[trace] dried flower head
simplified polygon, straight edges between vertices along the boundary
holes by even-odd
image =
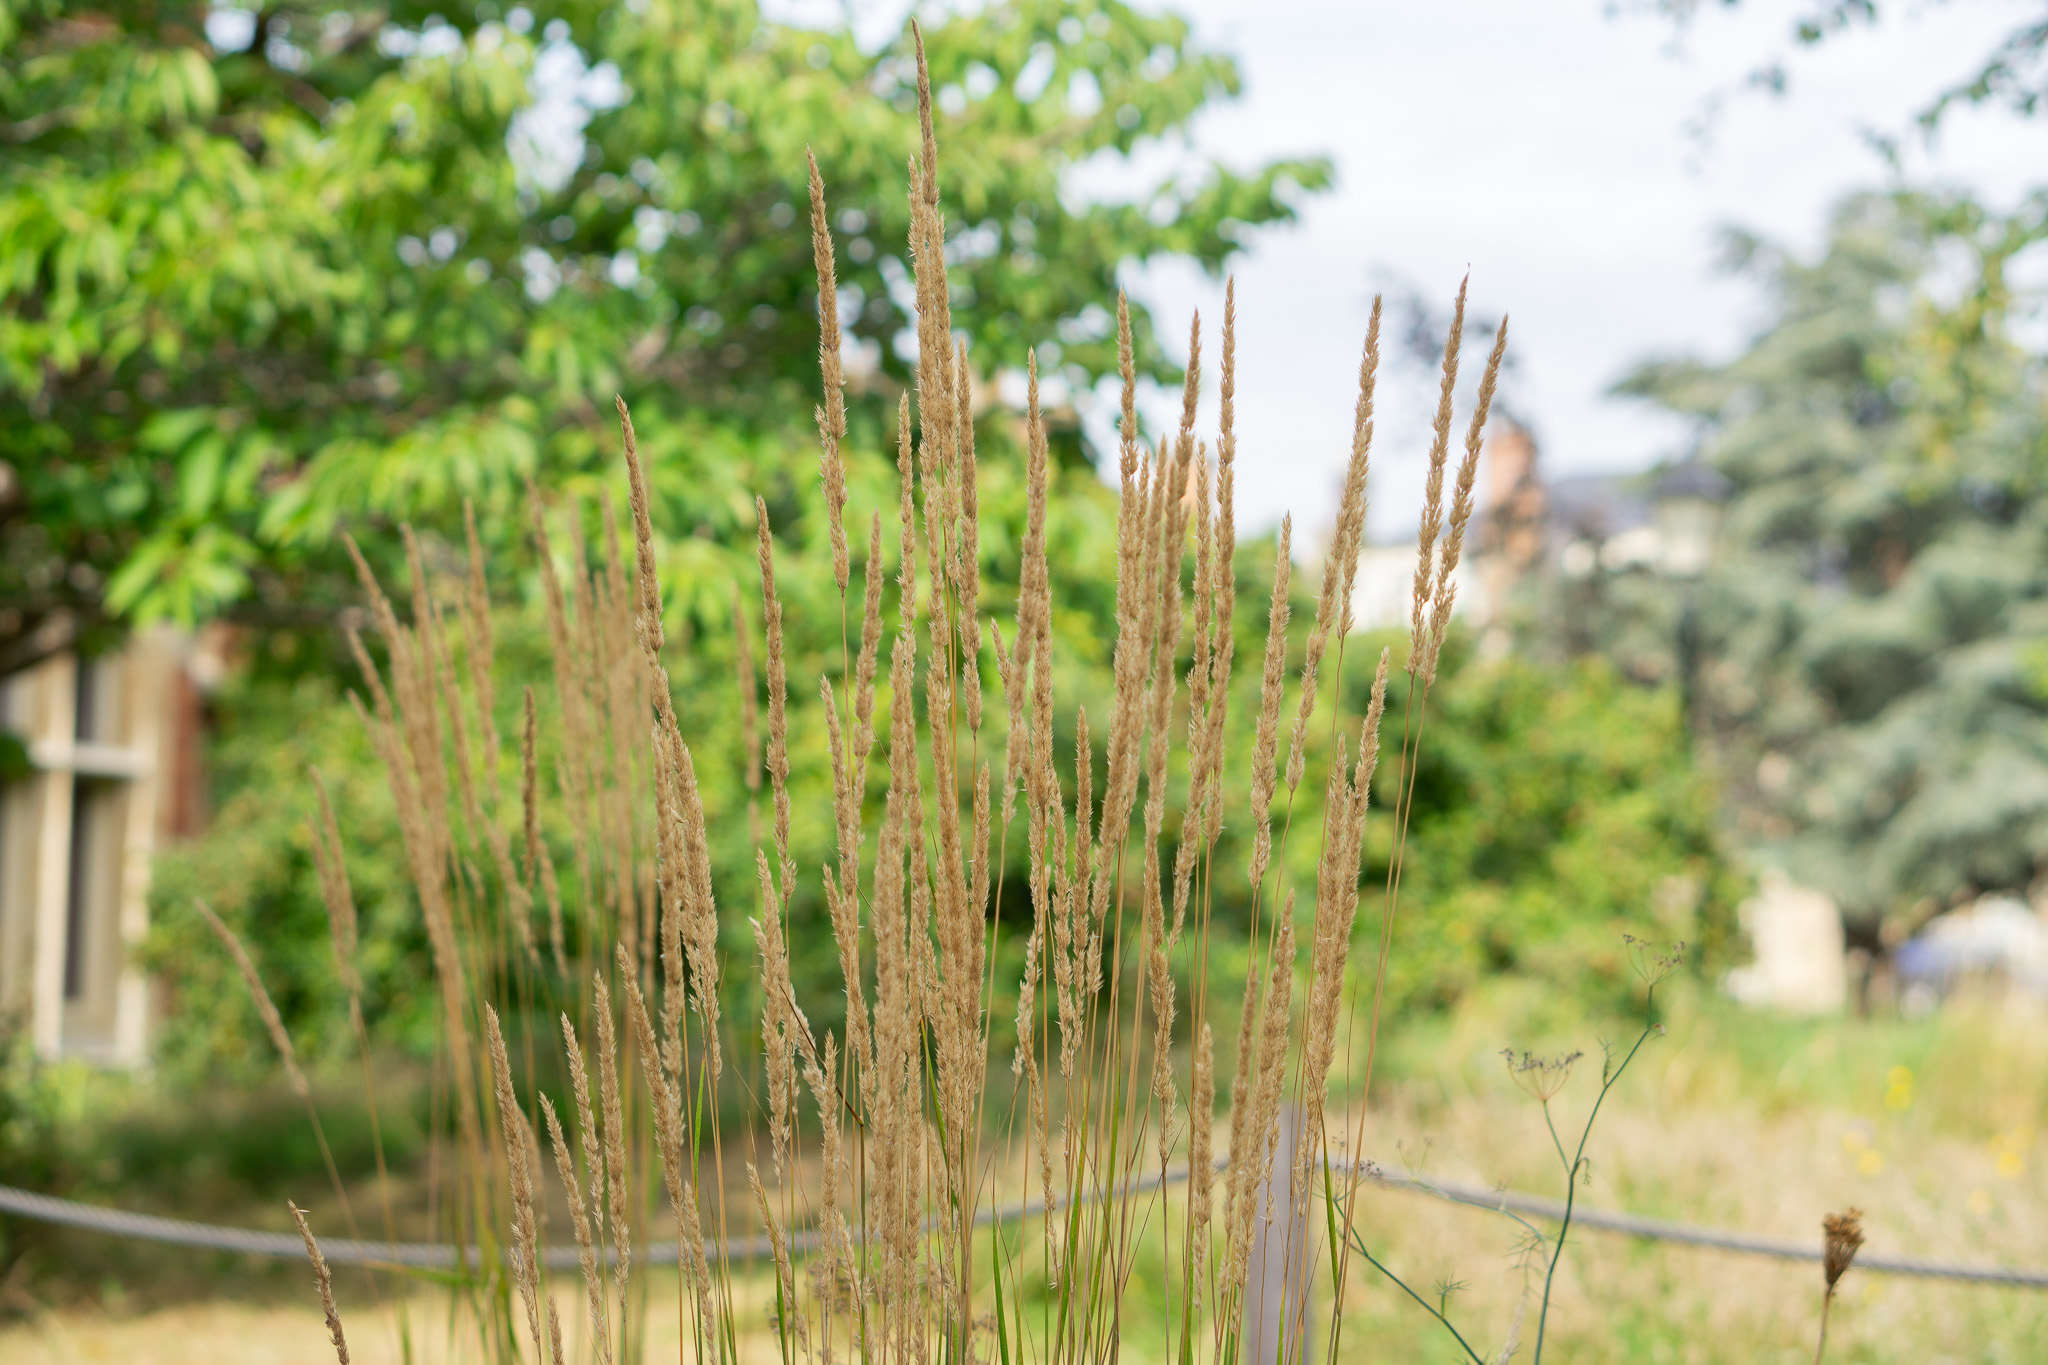
[[[1861,1210],[1853,1207],[1843,1212],[1825,1216],[1823,1221],[1824,1239],[1824,1271],[1827,1285],[1830,1292],[1850,1267],[1865,1239],[1861,1223]]]
[[[1567,1081],[1573,1065],[1585,1055],[1580,1051],[1550,1056],[1541,1056],[1525,1051],[1517,1055],[1512,1048],[1502,1050],[1511,1077],[1519,1087],[1542,1103],[1546,1103],[1558,1093]]]
[[[1623,934],[1625,950],[1632,969],[1648,986],[1653,987],[1666,978],[1684,962],[1687,945],[1683,940],[1666,945],[1659,945],[1630,934]]]

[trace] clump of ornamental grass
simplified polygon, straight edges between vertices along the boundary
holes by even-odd
[[[1352,590],[1363,543],[1382,314],[1375,301],[1361,356],[1350,458],[1303,657],[1289,655],[1291,523],[1280,526],[1246,793],[1224,780],[1236,621],[1235,289],[1221,319],[1219,429],[1198,432],[1199,317],[1177,426],[1153,439],[1140,434],[1129,309],[1117,305],[1121,381],[1112,698],[1107,718],[1076,711],[1073,785],[1061,775],[1048,523],[1050,459],[1033,358],[1023,428],[1026,501],[1015,612],[986,612],[970,360],[952,322],[937,148],[919,35],[919,146],[908,177],[918,345],[915,385],[897,407],[898,499],[849,531],[841,341],[824,177],[808,165],[820,324],[819,485],[845,646],[842,668],[821,678],[836,854],[822,869],[798,868],[791,848],[789,680],[774,526],[755,503],[763,655],[739,655],[756,845],[752,884],[716,885],[687,698],[670,687],[652,508],[630,413],[617,405],[630,498],[626,533],[608,500],[595,553],[572,516],[564,555],[538,490],[528,491],[553,669],[551,706],[525,692],[517,792],[500,780],[490,606],[473,530],[467,577],[440,593],[409,531],[410,620],[356,557],[385,664],[352,635],[367,694],[356,706],[388,774],[435,971],[452,1131],[436,1197],[480,1351],[496,1359],[566,1359],[542,1241],[548,1164],[565,1194],[586,1323],[581,1351],[605,1365],[641,1358],[650,1251],[670,1218],[686,1356],[734,1360],[745,1324],[728,1248],[760,1228],[771,1251],[776,1348],[783,1360],[1074,1360],[1114,1353],[1140,1240],[1166,1254],[1173,1357],[1234,1365],[1246,1351],[1248,1266],[1280,1263],[1288,1341],[1300,1342],[1320,1273],[1341,1300],[1354,1250],[1365,1133],[1330,1105],[1332,1071],[1371,1082],[1426,708],[1450,622],[1506,324],[1495,337],[1461,441],[1453,412],[1466,298],[1461,285],[1444,354],[1405,656],[1348,661]],[[1407,671],[1379,939],[1370,964],[1352,960],[1368,819],[1393,667]],[[789,909],[799,882],[820,879],[844,981],[843,1032],[815,1030],[790,978]],[[1212,902],[1219,892],[1249,902],[1249,965],[1232,1056],[1218,1058],[1209,978]],[[355,999],[353,913],[340,848],[315,829],[341,976]],[[500,1017],[557,1019],[570,1086],[565,1113],[537,1090],[536,1038],[509,1035]],[[1012,1049],[994,1056],[991,1011],[1001,944],[1022,937]],[[1025,1172],[1041,1212],[984,1229],[998,1179]],[[1004,850],[1024,843],[1029,923],[1002,922]],[[1313,884],[1297,886],[1284,869],[1298,804],[1320,845]],[[750,1112],[729,1116],[725,1068],[758,1056]],[[1321,1219],[1271,1222],[1272,1192],[1322,1205]],[[1346,715],[1341,684],[1354,662],[1372,678],[1363,713]],[[1227,822],[1250,831],[1246,866],[1215,857]],[[719,929],[746,915],[753,960],[729,959]],[[989,1067],[1010,1067],[1017,1100],[989,1113]],[[573,860],[557,869],[540,828],[566,827]],[[1302,792],[1312,748],[1328,759],[1322,792]],[[1184,1168],[1190,1194],[1169,1203],[1163,1184]],[[1302,1138],[1282,1151],[1282,1109]]]

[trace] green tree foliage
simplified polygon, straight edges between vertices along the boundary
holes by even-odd
[[[1624,937],[1689,944],[1694,963],[1714,970],[1725,958],[1736,888],[1719,854],[1714,793],[1694,763],[1675,688],[1638,686],[1598,655],[1553,665],[1516,657],[1485,662],[1463,648],[1431,696],[1390,967],[1389,998],[1399,1007],[1439,1008],[1453,1004],[1488,978],[1509,975],[1540,983],[1557,994],[1611,1007],[1625,1005],[1637,983],[1626,958]],[[1393,833],[1384,823],[1375,832],[1367,884],[1384,877]],[[1376,784],[1375,805],[1390,810],[1399,771],[1388,769]],[[1368,914],[1367,939],[1379,924]]]
[[[1626,387],[1701,421],[1705,457],[1733,482],[1718,566],[1699,591],[1699,720],[1720,758],[1744,837],[1765,846],[1865,919],[1988,889],[2023,889],[2048,863],[2048,701],[2039,644],[2048,628],[2048,430],[2042,357],[2020,339],[2036,303],[2014,283],[2013,262],[2043,239],[2048,204],[2037,201],[2005,216],[1958,197],[1902,194],[1856,197],[1837,211],[1824,252],[1806,261],[1742,238],[1736,259],[1769,288],[1772,318],[1746,351],[1728,364],[1672,363],[1646,367]]]
[[[852,350],[854,446],[881,453],[906,362],[905,164],[915,142],[908,33],[870,53],[847,33],[766,23],[751,0],[435,5],[289,0],[253,12],[188,3],[75,7],[48,0],[0,0],[0,424],[10,435],[0,482],[0,673],[109,621],[237,615],[267,623],[322,621],[354,596],[335,533],[406,520],[452,532],[467,497],[500,543],[518,536],[521,482],[576,483],[613,456],[609,395],[623,392],[650,433],[666,524],[721,543],[750,528],[753,488],[777,502],[802,480],[816,369],[815,290],[805,229],[807,139],[831,190]],[[953,214],[948,248],[977,373],[1013,371],[1035,343],[1050,375],[1084,389],[1113,365],[1110,313],[1120,264],[1178,252],[1217,269],[1250,227],[1290,219],[1290,193],[1327,182],[1322,162],[1282,160],[1242,173],[1182,156],[1122,159],[1183,138],[1196,111],[1238,89],[1234,65],[1191,44],[1185,23],[1108,0],[1016,0],[941,19],[928,32]],[[1130,165],[1130,193],[1115,202],[1077,203],[1061,189],[1069,169],[1093,157]],[[1170,370],[1139,309],[1140,364],[1157,378]],[[361,534],[389,566],[392,536]],[[536,118],[536,91],[556,91],[552,113]]]

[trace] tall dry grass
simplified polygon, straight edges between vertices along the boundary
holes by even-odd
[[[1219,430],[1198,431],[1199,317],[1178,427],[1151,442],[1139,433],[1128,310],[1118,306],[1122,399],[1113,688],[1101,771],[1082,711],[1070,791],[1055,752],[1054,597],[1047,555],[1049,456],[1033,361],[1025,426],[1027,501],[1018,607],[1007,621],[983,615],[977,465],[967,356],[952,327],[938,153],[919,37],[920,148],[910,174],[918,349],[915,391],[899,405],[897,516],[887,545],[877,511],[858,567],[846,524],[844,378],[824,180],[809,166],[821,330],[820,480],[844,643],[838,673],[822,678],[837,849],[821,876],[845,985],[843,1035],[814,1030],[790,981],[787,910],[800,877],[792,852],[788,688],[774,529],[757,501],[766,716],[747,715],[750,789],[768,788],[752,887],[716,884],[687,706],[670,688],[650,500],[629,412],[618,404],[630,493],[628,550],[609,503],[594,557],[575,518],[564,557],[532,495],[554,674],[551,709],[525,695],[519,792],[500,787],[491,619],[473,528],[466,577],[443,593],[409,534],[410,619],[357,560],[387,665],[352,640],[367,686],[361,716],[389,775],[441,996],[441,1061],[453,1138],[436,1187],[443,1227],[466,1248],[459,1317],[481,1355],[563,1361],[563,1304],[542,1265],[548,1167],[560,1182],[579,1263],[582,1350],[602,1364],[643,1358],[650,1240],[675,1239],[681,1354],[699,1361],[735,1359],[756,1315],[720,1248],[760,1227],[774,1243],[772,1328],[781,1360],[1092,1360],[1116,1356],[1135,1266],[1156,1254],[1165,1267],[1171,1356],[1230,1364],[1246,1353],[1248,1311],[1301,1347],[1318,1277],[1343,1301],[1365,1168],[1362,1127],[1341,1125],[1326,1104],[1332,1067],[1372,1078],[1418,749],[1473,509],[1477,458],[1506,338],[1503,322],[1461,434],[1454,413],[1465,299],[1461,286],[1443,361],[1405,658],[1347,659],[1351,592],[1364,534],[1382,315],[1375,303],[1360,362],[1352,449],[1304,656],[1289,656],[1290,527],[1279,533],[1248,793],[1223,782],[1236,612],[1235,296],[1225,295]],[[1214,895],[1249,891],[1251,975],[1238,1011],[1236,1052],[1219,1059],[1209,979]],[[1395,850],[1375,957],[1352,960],[1367,820],[1391,820]],[[323,827],[319,844],[342,979],[355,981],[351,903],[337,843]],[[500,1020],[557,1016],[573,1098],[564,1114],[535,1090],[549,1044]],[[992,1055],[998,940],[1023,938],[1012,1051]],[[1281,871],[1298,810],[1320,812],[1315,884],[1296,887]],[[1003,854],[1014,836],[1027,847],[1029,924],[1001,921]],[[721,1084],[742,1032],[759,1031],[758,1092]],[[1023,1182],[1045,1215],[982,1230],[982,1214]],[[1252,1301],[1254,1251],[1278,1237],[1281,1302]],[[719,924],[752,904],[752,960],[723,956]],[[549,805],[572,834],[574,865],[557,870],[538,828]],[[1369,809],[1383,742],[1400,760],[1392,810]],[[1218,863],[1216,837],[1227,821],[1250,828],[1248,865]],[[1373,674],[1364,714],[1346,714],[1338,684],[1350,667]],[[1414,679],[1393,735],[1384,697],[1393,667]],[[1300,792],[1313,748],[1328,758],[1319,802]],[[539,772],[539,726],[557,731],[559,770]],[[1154,1181],[1184,1166],[1190,1192],[1170,1199]],[[1315,1217],[1272,1220],[1275,1192]],[[1335,1359],[1345,1318],[1314,1328]],[[581,922],[566,922],[562,879],[574,879]],[[1178,829],[1168,830],[1169,786],[1185,783]],[[799,1228],[823,1237],[800,1261],[789,1238]],[[992,1105],[989,1066],[1013,1073]],[[1304,1137],[1284,1149],[1283,1108]],[[892,550],[896,609],[883,609]]]

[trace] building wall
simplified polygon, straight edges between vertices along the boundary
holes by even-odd
[[[88,661],[61,654],[0,683],[0,724],[25,741],[34,772],[0,789],[0,1012],[26,1022],[39,1053],[127,1065],[143,1061],[148,1047],[149,990],[136,956],[147,929],[150,860],[161,841],[189,831],[196,811],[197,710],[187,663],[190,644],[172,631],[140,633],[120,652]]]

